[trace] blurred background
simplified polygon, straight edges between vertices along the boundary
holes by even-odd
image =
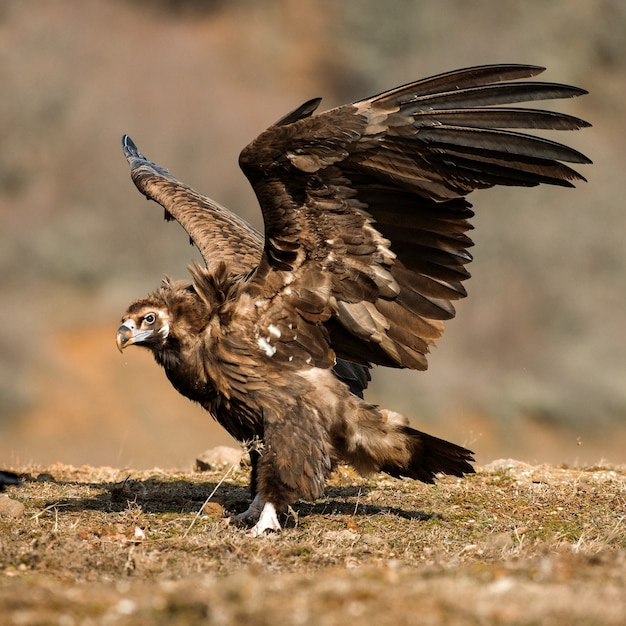
[[[469,293],[431,358],[428,373],[378,370],[367,398],[408,415],[417,427],[473,448],[480,463],[509,456],[530,462],[575,463],[626,462],[626,209],[622,188],[626,158],[626,4],[621,0],[432,1],[320,0],[82,0],[1,0],[0,21],[0,466],[62,463],[137,467],[188,467],[203,449],[231,441],[209,416],[176,393],[149,355],[137,349],[118,354],[114,340],[120,317],[130,301],[158,287],[162,274],[185,279],[188,262],[199,257],[178,225],[163,222],[161,208],[147,202],[133,187],[120,146],[121,134],[129,133],[144,153],[184,181],[262,227],[256,201],[237,164],[238,152],[263,129],[309,97],[324,96],[323,109],[361,98],[428,75],[481,63],[518,62],[548,66],[544,79],[585,87],[591,95],[556,103],[560,110],[593,122],[593,129],[552,136],[588,154],[595,164],[580,169],[589,181],[575,188],[499,189],[472,194],[476,215]]]

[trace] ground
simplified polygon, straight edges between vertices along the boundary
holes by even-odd
[[[626,624],[626,466],[573,467],[530,466],[521,462],[499,460],[479,468],[477,474],[461,479],[444,477],[434,486],[376,475],[363,480],[346,467],[335,473],[322,500],[295,503],[280,532],[251,540],[242,529],[224,524],[223,516],[246,508],[248,469],[231,466],[208,472],[151,471],[65,466],[17,468],[24,482],[0,495],[0,612],[4,624],[26,625],[131,624],[346,624],[353,620],[380,625],[429,624]]]

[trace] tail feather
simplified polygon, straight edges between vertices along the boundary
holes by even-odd
[[[380,470],[395,477],[406,477],[416,479],[429,484],[433,484],[438,473],[461,477],[465,474],[476,472],[470,463],[475,461],[472,451],[444,440],[416,430],[407,426],[397,428],[406,436],[411,455],[408,465],[398,463],[391,460],[381,466]]]

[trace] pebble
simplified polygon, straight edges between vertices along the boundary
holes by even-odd
[[[36,481],[41,483],[46,482],[56,482],[56,481],[55,477],[51,474],[46,472],[41,472],[43,473],[38,474],[36,478]]]
[[[208,502],[202,506],[202,514],[211,517],[215,517],[220,518],[224,516],[225,512],[223,507],[219,503],[215,502]]]
[[[194,467],[195,471],[207,471],[221,469],[234,465],[239,466],[242,460],[243,450],[225,446],[217,446],[206,451],[197,458]]]
[[[16,519],[23,517],[25,510],[25,506],[21,502],[12,499],[5,495],[0,495],[0,517],[6,517]]]

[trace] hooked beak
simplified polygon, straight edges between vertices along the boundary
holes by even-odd
[[[141,330],[137,328],[133,320],[127,320],[124,324],[120,326],[117,332],[116,341],[117,346],[120,352],[126,347],[133,344],[140,343],[144,341],[153,334],[154,330]]]

